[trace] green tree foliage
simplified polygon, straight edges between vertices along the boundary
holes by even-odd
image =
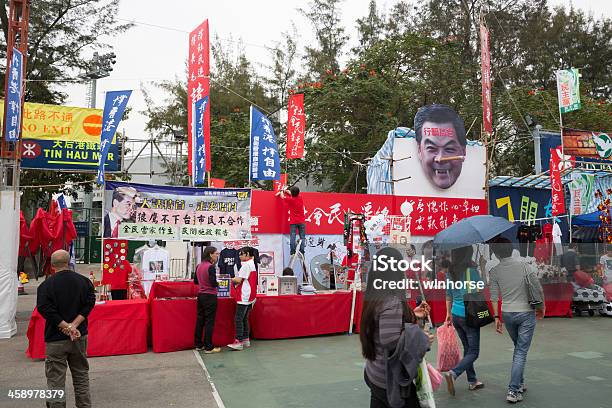
[[[293,85],[289,93],[304,93],[307,128],[306,158],[287,162],[291,182],[304,179],[313,182],[320,190],[362,192],[365,185],[365,164],[384,142],[388,131],[398,126],[412,127],[413,117],[419,107],[433,102],[451,105],[463,117],[471,139],[480,139],[482,123],[479,28],[481,21],[489,28],[492,63],[494,136],[486,141],[492,159],[491,174],[525,175],[533,172],[533,140],[525,119],[526,114],[547,129],[559,129],[555,70],[573,67],[581,68],[582,109],[563,116],[563,124],[568,127],[604,131],[612,129],[610,70],[612,36],[611,19],[599,19],[572,8],[550,8],[546,0],[444,0],[398,1],[385,10],[379,9],[380,2],[370,2],[366,15],[356,21],[358,44],[345,55],[348,38],[339,13],[341,0],[313,0],[301,12],[312,25],[315,41],[304,46],[305,68],[295,73],[293,61],[297,51],[295,33],[288,35],[272,51],[272,65],[269,78],[262,82],[255,74],[243,54],[230,58],[221,54],[218,48],[214,54],[217,68],[211,87],[211,131],[214,142],[231,147],[235,150],[213,148],[213,174],[240,186],[246,179],[248,132],[248,102],[232,93],[230,89],[272,112],[285,104],[285,85]],[[279,140],[283,151],[284,130],[281,126]]]
[[[90,68],[91,61],[90,56],[95,50],[101,53],[111,51],[111,46],[107,43],[114,36],[128,29],[131,25],[121,23],[117,20],[119,0],[39,0],[31,2],[27,60],[26,65],[26,87],[25,100],[29,102],[53,104],[62,104],[67,96],[61,85],[61,80],[73,80]],[[36,185],[61,184],[67,181],[79,182],[94,179],[90,174],[68,173],[34,170],[21,170],[21,185]],[[25,189],[22,199],[23,206],[47,205],[51,192],[57,191],[56,187],[41,189]],[[6,65],[6,47],[8,35],[8,1],[0,0],[0,22],[2,26],[2,36],[0,36],[0,57],[3,72]],[[4,81],[0,81],[0,88],[4,93]],[[91,189],[91,185],[85,185],[86,189]]]

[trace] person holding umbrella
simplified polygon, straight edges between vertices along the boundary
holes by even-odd
[[[473,391],[483,388],[484,384],[477,379],[474,364],[479,357],[480,343],[480,328],[468,326],[466,322],[466,310],[464,300],[467,290],[463,286],[461,289],[453,288],[447,288],[446,299],[446,305],[447,313],[445,323],[454,327],[462,343],[464,350],[464,355],[461,361],[452,369],[444,374],[447,384],[449,393],[454,396],[455,392],[454,382],[464,371],[467,376],[469,390]],[[453,249],[451,253],[451,261],[448,270],[448,279],[456,283],[461,282],[480,282],[480,277],[476,264],[472,261],[473,247],[468,246]]]

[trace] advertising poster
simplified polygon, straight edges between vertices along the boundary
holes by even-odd
[[[486,149],[480,142],[467,140],[463,121],[455,111],[444,105],[427,105],[418,110],[414,120],[415,137],[398,138],[394,141],[393,156],[393,165],[394,195],[478,199],[485,199],[485,175]]]
[[[570,129],[563,129],[563,150],[564,154],[579,157],[600,160],[612,160],[612,138],[608,133],[585,131]]]
[[[204,241],[217,241],[250,239],[250,207],[251,191],[247,189],[220,189],[158,186],[117,182],[106,182],[104,195],[105,212],[103,222],[104,237],[109,237],[136,240],[160,239],[167,240]]]
[[[259,275],[275,275],[275,271],[274,252],[272,251],[260,251],[259,254],[260,261],[259,270]]]

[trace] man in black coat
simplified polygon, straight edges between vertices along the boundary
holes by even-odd
[[[53,408],[66,407],[65,396],[66,367],[70,367],[74,385],[76,408],[91,407],[88,372],[89,368],[87,357],[88,316],[95,304],[95,290],[91,281],[85,277],[69,269],[70,254],[64,250],[57,250],[51,256],[51,264],[54,274],[47,279],[39,286],[37,294],[37,310],[46,319],[45,328],[46,357],[45,368],[48,389],[64,390],[64,398],[47,400],[47,406]]]

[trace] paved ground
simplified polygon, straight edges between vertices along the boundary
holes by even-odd
[[[363,360],[359,354],[359,336],[338,335],[303,339],[268,341],[253,340],[253,347],[243,352],[229,352],[201,356],[225,407],[279,408],[316,407],[368,407],[370,394],[363,382]],[[598,316],[569,319],[551,318],[539,324],[529,358],[526,379],[529,389],[524,402],[518,406],[525,408],[612,408],[612,319]],[[193,351],[173,353],[91,358],[91,385],[95,407],[216,407],[211,387]],[[482,330],[481,355],[476,366],[479,378],[486,383],[486,388],[477,392],[469,392],[464,379],[459,379],[457,396],[451,399],[443,388],[435,394],[438,408],[453,407],[476,407],[491,408],[508,406],[503,400],[508,380],[512,351],[509,337],[496,335],[490,326]],[[0,391],[12,388],[45,388],[44,361],[31,361],[24,354],[27,344],[25,333],[30,315],[35,303],[35,282],[27,286],[28,295],[18,297],[18,335],[9,340],[0,340]],[[0,397],[0,407],[32,407],[45,405],[31,401],[10,402]],[[427,357],[429,361],[435,362],[435,348]],[[69,406],[74,403],[69,385],[68,392]]]
[[[205,363],[226,407],[367,407],[369,403],[369,392],[363,381],[363,361],[359,353],[359,336],[334,336],[278,341],[254,341],[251,349],[241,352],[224,351],[220,354],[203,356]],[[529,389],[525,401],[518,406],[525,408],[612,408],[612,348],[610,340],[612,331],[612,319],[602,317],[571,319],[551,318],[539,325],[529,358],[526,379]],[[443,387],[436,394],[437,407],[476,407],[491,408],[508,406],[504,399],[508,381],[512,355],[511,340],[506,336],[498,336],[490,326],[482,330],[482,351],[476,367],[480,379],[486,384],[486,388],[477,392],[469,392],[464,378],[458,380],[457,397],[451,398]],[[433,351],[426,357],[435,364],[435,346]]]
[[[146,408],[167,407],[212,408],[216,407],[209,384],[192,351],[158,354],[150,351],[146,354],[122,356],[90,358],[90,380],[93,404],[96,407],[114,407]],[[0,408],[19,408],[45,406],[43,401],[9,401],[4,397],[7,389],[24,388],[41,389],[45,388],[44,360],[32,360],[26,357],[25,352],[27,345],[26,331],[30,315],[35,305],[36,282],[32,281],[27,287],[28,295],[19,296],[17,317],[18,335],[8,340],[0,340],[0,392]],[[67,382],[68,406],[74,406],[74,399],[71,389],[71,379],[68,374]],[[81,273],[88,273],[89,268],[82,268]]]

